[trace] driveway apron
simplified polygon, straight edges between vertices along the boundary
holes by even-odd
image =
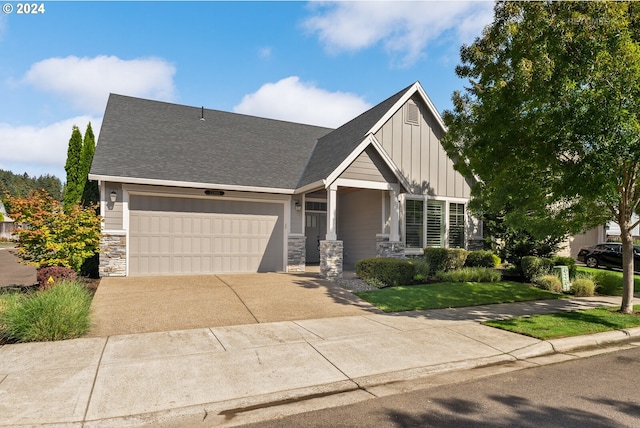
[[[248,324],[334,317],[380,313],[377,309],[329,281],[323,280],[315,273],[301,274],[261,273],[257,274],[133,277],[103,277],[92,302],[92,327],[87,337],[100,337],[124,334],[169,331]]]

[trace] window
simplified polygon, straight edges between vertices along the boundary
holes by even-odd
[[[427,240],[426,247],[444,247],[444,205],[442,201],[428,200],[427,203]]]
[[[464,204],[454,203],[450,203],[449,208],[449,248],[464,248],[465,234],[465,225]]]
[[[405,202],[405,244],[406,248],[422,248],[423,246],[422,238],[423,234],[423,218],[424,202],[421,200],[406,199]]]
[[[327,208],[327,203],[325,202],[310,201],[306,201],[305,204],[305,210],[308,211],[319,211],[326,212]]]

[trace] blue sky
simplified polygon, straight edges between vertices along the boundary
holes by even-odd
[[[319,2],[215,2],[125,1],[103,2],[43,2],[45,12],[37,15],[16,14],[18,2],[3,1],[13,6],[12,13],[0,13],[0,169],[32,175],[53,174],[65,181],[64,166],[68,141],[74,124],[84,132],[90,120],[97,135],[109,92],[317,125],[336,127],[414,82],[419,80],[440,112],[451,108],[451,94],[466,84],[455,76],[461,43],[470,43],[492,19],[492,2],[381,1]]]

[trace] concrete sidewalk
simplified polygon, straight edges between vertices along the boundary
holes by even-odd
[[[10,426],[51,424],[58,426],[231,426],[313,409],[346,404],[430,385],[570,359],[582,355],[575,349],[625,340],[624,346],[640,346],[640,329],[575,338],[543,341],[483,326],[477,321],[526,313],[547,312],[619,304],[619,299],[599,297],[497,305],[472,308],[425,311],[389,315],[377,314],[267,323],[79,339],[59,342],[4,345],[0,349],[0,426]]]

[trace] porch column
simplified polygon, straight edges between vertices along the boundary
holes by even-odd
[[[320,240],[320,273],[322,277],[333,280],[342,278],[343,264],[343,242],[337,240],[337,184],[332,183],[327,190],[327,232],[324,240]]]
[[[399,223],[399,203],[398,199],[399,193],[399,185],[394,184],[390,186],[393,188],[389,191],[390,197],[390,233],[389,242],[400,242]]]
[[[325,239],[329,241],[333,241],[337,240],[337,184],[332,184],[327,191],[327,233]]]

